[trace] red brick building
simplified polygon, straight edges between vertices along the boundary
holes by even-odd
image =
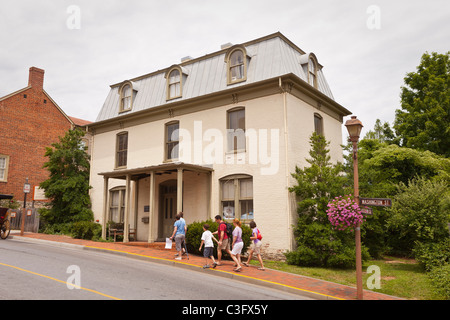
[[[31,186],[31,192],[27,199],[27,203],[33,199],[35,187],[48,178],[48,171],[42,167],[47,160],[45,156],[46,147],[50,147],[52,143],[59,141],[59,137],[64,136],[66,131],[74,127],[78,124],[65,114],[62,110],[43,88],[44,78],[44,70],[33,67],[29,68],[29,81],[27,87],[0,98],[0,194],[12,194],[16,200],[23,200],[23,188],[27,177]]]

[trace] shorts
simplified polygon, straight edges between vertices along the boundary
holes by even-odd
[[[183,244],[185,239],[185,235],[183,234],[179,234],[175,236],[176,251],[181,251],[182,249]]]
[[[255,244],[256,243],[252,242],[251,249],[254,253],[258,255],[259,254],[260,254],[262,243],[263,242],[259,241]]]
[[[243,250],[243,244],[245,244],[241,241],[242,242],[235,243],[235,244],[231,252],[232,255],[236,255],[241,254],[242,248]]]
[[[228,238],[223,240],[222,241],[222,245],[217,249],[226,250],[228,248],[228,244],[229,240]]]
[[[205,247],[203,252],[203,256],[206,258],[213,256],[213,247]]]

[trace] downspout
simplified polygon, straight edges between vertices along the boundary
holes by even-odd
[[[290,177],[289,169],[289,165],[288,142],[288,133],[287,110],[287,91],[283,88],[283,84],[280,76],[279,79],[279,87],[281,92],[283,96],[283,109],[284,131],[285,153],[285,170],[286,188],[289,188],[289,175]],[[287,191],[286,201],[286,205],[288,213],[287,225],[289,245],[289,250],[292,250],[293,240],[292,219],[292,215],[290,201],[289,190],[285,190]]]

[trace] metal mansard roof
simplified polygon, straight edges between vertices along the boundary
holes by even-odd
[[[186,100],[223,91],[229,89],[256,83],[269,79],[289,74],[294,74],[307,83],[307,68],[303,63],[310,54],[303,51],[291,42],[280,33],[276,33],[265,37],[245,43],[239,46],[246,48],[248,59],[247,76],[246,81],[233,84],[227,84],[227,64],[225,59],[228,49],[224,49],[202,57],[183,62],[177,65],[186,73],[182,87],[182,97],[170,100],[170,102]],[[167,82],[165,76],[171,67],[129,80],[133,86],[135,96],[131,110],[119,114],[120,104],[120,87],[123,82],[113,85],[97,118],[97,122],[114,118],[120,115],[129,114],[161,106],[167,103]],[[317,89],[311,87],[311,90],[317,90],[329,98],[334,100],[333,96],[323,74],[321,65],[317,63]]]

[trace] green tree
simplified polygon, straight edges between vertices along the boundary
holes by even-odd
[[[425,179],[433,181],[441,180],[450,182],[450,160],[429,151],[422,151],[382,142],[378,139],[370,139],[366,136],[358,144],[359,179],[360,193],[361,197],[378,198],[394,198],[399,191],[398,184],[402,183],[408,185],[410,181],[419,176]],[[409,246],[408,252],[413,246],[413,242],[398,237],[398,231],[387,227],[388,221],[391,216],[391,212],[387,208],[373,207],[373,215],[366,217],[366,222],[362,224],[363,236],[363,241],[368,248],[371,256],[377,258],[393,250],[400,253],[396,248]],[[348,153],[345,164],[345,171],[350,183],[353,179],[353,160],[350,152],[352,147],[347,144],[346,149]],[[399,243],[403,241],[403,246]]]
[[[47,209],[41,209],[40,214],[44,221],[50,225],[67,223],[71,223],[79,221],[93,221],[93,213],[91,210],[91,203],[89,195],[89,173],[90,167],[89,158],[82,144],[83,131],[78,129],[68,131],[64,137],[60,138],[60,142],[52,144],[52,148],[47,148],[45,155],[49,160],[43,165],[49,172],[49,178],[40,184],[40,187],[44,189],[46,197],[52,200]]]
[[[438,154],[450,157],[450,51],[445,54],[439,54],[434,52],[431,54],[425,53],[422,57],[421,62],[416,72],[408,73],[404,80],[406,85],[402,87],[401,98],[401,110],[397,108],[394,127],[398,136],[401,138],[401,145],[412,148],[423,150],[428,150]]]
[[[382,124],[380,119],[377,119],[375,123],[374,128],[373,130],[368,131],[364,137],[364,139],[375,139],[382,143],[385,142],[389,144],[395,143],[398,144],[398,139],[395,135],[394,131],[391,128],[389,122],[385,122]]]
[[[437,243],[449,237],[448,223],[450,222],[450,194],[448,181],[442,180],[431,181],[421,176],[410,181],[408,185],[404,183],[398,184],[398,192],[393,199],[393,203],[388,221],[388,228],[392,230],[391,246],[398,252],[409,254],[415,245],[419,243]]]
[[[298,183],[289,190],[295,193],[298,198],[298,220],[294,231],[297,244],[296,250],[286,254],[288,263],[292,264],[308,266],[343,267],[353,267],[355,263],[355,249],[354,234],[350,232],[337,231],[332,226],[328,219],[326,211],[329,201],[337,196],[351,193],[352,187],[345,187],[346,178],[342,175],[343,167],[341,163],[331,164],[328,148],[329,144],[322,135],[314,133],[310,139],[311,148],[309,153],[311,158],[306,160],[311,165],[302,169],[298,167],[292,175]],[[368,259],[367,250],[363,248],[363,258]]]

